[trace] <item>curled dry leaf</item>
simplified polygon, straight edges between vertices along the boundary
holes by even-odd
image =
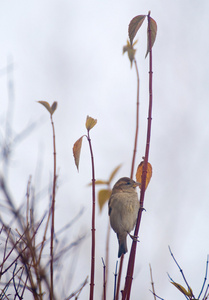
[[[77,140],[74,144],[73,149],[73,153],[75,161],[75,164],[78,170],[79,170],[79,166],[80,156],[81,149],[83,136]]]
[[[130,21],[128,29],[128,32],[131,45],[133,44],[133,41],[136,35],[136,34],[141,26],[146,16],[147,15],[139,15],[135,17]]]
[[[133,61],[135,58],[136,49],[133,48],[133,47],[137,42],[136,40],[133,44],[129,44],[131,43],[127,40],[127,44],[123,47],[123,55],[126,51],[128,54],[128,56],[131,63],[131,68],[132,66]]]
[[[51,115],[54,113],[57,108],[57,102],[56,101],[52,103],[54,104],[51,105]]]
[[[142,183],[142,175],[143,171],[144,161],[142,161],[139,165],[137,169],[136,176],[136,178],[137,182]],[[147,166],[147,171],[146,180],[145,189],[146,189],[149,183],[152,176],[152,167],[150,163],[148,161]],[[142,187],[140,186],[139,186],[140,188]]]
[[[49,112],[51,115],[52,113],[50,104],[46,101],[38,101],[38,103],[42,104]]]
[[[98,120],[91,118],[93,117],[87,116],[86,123],[86,129],[89,131],[90,130],[96,125],[97,121]]]
[[[149,16],[150,21],[151,39],[151,49],[153,46],[156,38],[157,32],[157,24],[154,19],[153,19],[150,17]],[[147,34],[147,51],[145,57],[145,59],[150,51],[150,47],[149,34],[149,25],[148,23]]]
[[[101,213],[103,206],[104,208],[104,205],[109,199],[111,195],[111,190],[109,189],[103,189],[99,191],[98,194],[98,200],[100,211]]]
[[[181,285],[175,282],[171,282],[174,286],[186,296],[190,297],[194,294],[193,293],[191,288],[188,288],[188,291]]]

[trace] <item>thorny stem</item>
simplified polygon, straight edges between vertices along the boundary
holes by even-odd
[[[150,16],[150,12],[149,11],[147,18],[148,16],[148,30],[149,52],[149,104],[148,117],[147,138],[146,145],[144,162],[142,176],[141,190],[140,199],[140,209],[139,209],[137,221],[135,229],[134,236],[138,236],[139,227],[141,222],[142,213],[144,209],[143,207],[145,192],[146,177],[147,173],[147,168],[149,152],[150,145],[151,131],[152,109],[152,57],[151,36]],[[137,241],[133,240],[130,254],[129,259],[127,272],[126,277],[125,286],[123,294],[122,300],[129,300],[130,298],[131,287],[132,283],[133,275],[135,260]]]
[[[53,133],[53,148],[54,154],[53,152],[54,158],[54,165],[53,184],[52,198],[51,213],[51,217],[52,215],[51,224],[51,233],[50,252],[50,258],[51,256],[50,265],[50,284],[51,282],[50,291],[50,300],[52,300],[54,297],[54,289],[53,276],[53,272],[54,254],[53,250],[54,232],[54,228],[55,210],[55,199],[56,181],[56,152],[55,135],[55,131],[53,119],[51,114],[50,116],[51,118],[52,129]]]
[[[90,136],[89,133],[89,129],[87,137],[89,144],[90,152],[91,156],[92,170],[92,230],[91,228],[92,234],[92,238],[91,257],[91,269],[90,288],[90,294],[89,299],[92,300],[93,300],[94,296],[94,282],[95,264],[95,223],[95,177],[94,160],[93,153]]]

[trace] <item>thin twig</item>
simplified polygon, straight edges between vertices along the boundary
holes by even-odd
[[[191,289],[187,281],[183,272],[183,271],[178,263],[175,258],[171,250],[170,246],[168,247],[171,255],[174,261],[179,269],[180,273],[181,273],[184,280],[188,288],[188,289],[190,292],[193,298],[195,299],[195,298]]]
[[[50,300],[53,300],[54,296],[54,291],[53,272],[53,266],[54,254],[53,247],[54,235],[55,227],[54,229],[55,211],[55,200],[56,182],[57,177],[56,174],[56,152],[55,133],[54,123],[53,120],[52,115],[50,115],[53,134],[53,157],[54,165],[53,184],[52,197],[51,216],[51,235],[50,254],[51,259],[50,264],[50,280],[51,284],[50,293]]]
[[[154,295],[154,300],[156,300],[156,296],[155,292],[153,279],[152,272],[151,264],[149,264],[150,270],[151,283],[153,295]]]
[[[115,275],[114,286],[114,296],[113,300],[116,300],[116,289],[117,275],[118,275],[117,272],[118,261],[116,261],[116,267],[114,277]]]
[[[124,259],[124,255],[122,255],[120,259],[119,271],[118,273],[117,288],[116,293],[115,300],[118,300],[119,298],[120,289],[120,285],[122,273],[123,263]]]
[[[92,237],[91,254],[91,269],[90,288],[90,294],[89,299],[92,300],[93,300],[94,296],[94,283],[95,265],[95,230],[96,232],[95,225],[95,198],[96,200],[95,193],[95,177],[94,158],[93,153],[90,136],[89,131],[88,129],[87,133],[88,131],[87,139],[88,139],[91,157],[92,171],[92,230],[91,228],[92,233]]]
[[[207,279],[208,265],[209,256],[207,256],[206,267],[205,276],[201,290],[199,294],[198,298],[199,300],[202,293]]]
[[[132,160],[131,173],[130,178],[133,179],[133,176],[135,163],[137,148],[138,135],[139,127],[139,90],[140,84],[138,68],[137,64],[136,59],[134,59],[135,69],[136,67],[137,83],[137,93],[136,110],[136,125],[135,136],[134,147]]]
[[[103,269],[103,300],[106,300],[106,268],[105,263],[103,258],[102,257]]]

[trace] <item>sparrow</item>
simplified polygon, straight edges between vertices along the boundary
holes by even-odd
[[[109,211],[108,212],[110,221],[110,225],[117,235],[119,246],[118,257],[120,258],[122,254],[124,254],[128,251],[127,246],[127,235],[133,230],[137,220],[138,212],[140,205],[138,199],[138,195],[135,188],[141,184],[127,177],[123,177],[117,181],[113,187],[111,195],[108,204]]]

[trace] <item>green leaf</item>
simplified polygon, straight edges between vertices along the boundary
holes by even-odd
[[[151,49],[153,46],[156,38],[157,32],[157,24],[154,19],[153,19],[150,17],[148,17],[150,20],[151,40]],[[145,59],[150,51],[150,47],[149,34],[149,25],[148,23],[147,32],[147,51],[145,57]]]
[[[134,39],[136,35],[136,34],[141,26],[146,16],[147,15],[139,15],[135,17],[134,17],[129,24],[128,31],[130,42],[132,46],[132,44]]]
[[[73,153],[75,161],[76,166],[79,171],[79,169],[80,155],[82,143],[83,136],[77,140],[74,144],[73,149]]]

